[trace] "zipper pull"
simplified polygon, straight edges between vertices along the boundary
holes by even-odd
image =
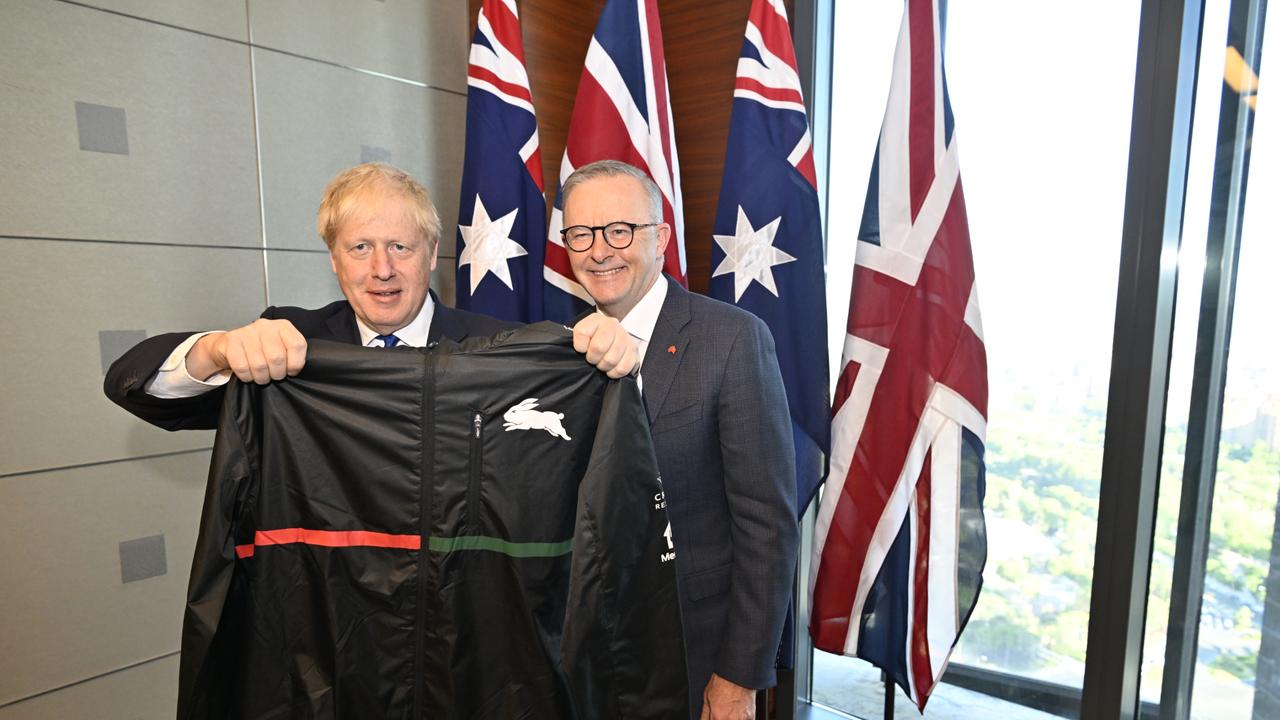
[[[481,414],[476,412],[473,419],[474,435],[475,439],[481,439],[482,418]]]

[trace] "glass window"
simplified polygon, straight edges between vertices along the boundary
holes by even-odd
[[[1280,288],[1274,278],[1280,263],[1280,243],[1276,242],[1280,211],[1276,201],[1280,177],[1280,107],[1260,101],[1275,94],[1258,95],[1243,218],[1234,309],[1211,520],[1211,532],[1197,649],[1197,659],[1192,696],[1192,717],[1217,720],[1280,717],[1280,532],[1280,367],[1276,312],[1280,305]],[[1274,21],[1266,30],[1262,56],[1280,46]]]
[[[1200,628],[1192,708],[1194,718],[1280,718],[1280,440],[1280,357],[1276,312],[1280,305],[1280,287],[1274,278],[1280,265],[1280,243],[1276,242],[1280,219],[1277,191],[1280,187],[1280,105],[1258,105],[1242,231],[1239,268],[1212,516],[1210,549]],[[1274,21],[1267,29],[1264,53],[1280,46]],[[1222,713],[1229,702],[1231,714]]]
[[[1199,65],[1183,219],[1174,334],[1169,375],[1165,431],[1143,650],[1143,663],[1139,689],[1142,702],[1158,704],[1161,698],[1176,545],[1200,306],[1205,266],[1206,239],[1210,225],[1211,199],[1217,144],[1219,113],[1225,55],[1219,50],[1225,46],[1230,0],[1206,0],[1202,27],[1203,49]]]

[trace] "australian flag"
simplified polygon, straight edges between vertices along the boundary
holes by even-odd
[[[680,178],[661,30],[656,0],[607,0],[589,46],[577,92],[558,181],[562,184],[576,168],[603,159],[624,161],[648,173],[663,195],[663,220],[672,227],[672,237],[666,248],[664,271],[681,285],[687,285]],[[594,302],[588,293],[576,282],[569,261],[569,253],[561,238],[563,201],[558,192],[546,240],[546,317],[551,320],[566,321]]]
[[[739,62],[726,157],[714,233],[710,296],[741,306],[763,319],[773,334],[788,399],[796,451],[798,507],[802,513],[822,479],[830,432],[822,228],[811,139],[789,26],[782,0],[753,0]]]
[[[883,669],[923,711],[978,600],[986,557],[984,445],[987,422],[987,365],[954,126],[945,79],[937,0],[908,0],[896,50],[888,101],[858,239],[843,357],[833,405],[831,467],[815,527],[810,630],[816,648],[859,657]]]
[[[788,400],[796,458],[798,511],[802,514],[824,476],[830,431],[822,229],[811,138],[787,16],[782,0],[753,0],[738,65],[728,144],[715,225],[710,295],[748,310],[764,320],[773,335]],[[794,615],[789,611],[778,659],[779,668],[793,666]]]
[[[537,124],[526,70],[517,9],[514,0],[485,0],[480,10],[470,52],[465,154],[458,219],[456,306],[507,320],[531,322],[543,319],[542,294],[543,250],[547,222]]]

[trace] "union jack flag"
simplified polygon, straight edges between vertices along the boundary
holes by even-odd
[[[861,657],[884,669],[921,710],[946,667],[950,653],[977,602],[987,553],[982,503],[985,490],[984,448],[987,408],[986,361],[952,117],[945,80],[937,0],[908,0],[895,54],[892,82],[857,245],[851,302],[841,370],[833,404],[831,469],[819,511],[810,585],[813,606],[810,630],[816,648]]]
[[[559,179],[561,185],[576,168],[594,161],[609,159],[624,161],[646,171],[663,193],[664,221],[672,226],[672,240],[666,248],[664,270],[679,283],[687,286],[680,177],[662,39],[656,0],[608,0],[590,42],[573,109]],[[566,321],[594,302],[575,280],[561,236],[563,204],[558,187],[547,238],[544,276],[546,283],[545,306],[547,319]]]
[[[546,210],[537,124],[526,70],[518,15],[515,0],[485,0],[478,14],[477,27],[470,50],[466,142],[458,221],[456,306],[504,319],[531,322],[543,319],[542,300],[543,235],[546,230]]]
[[[830,431],[822,230],[812,145],[785,5],[782,0],[753,0],[738,66],[727,150],[714,233],[709,295],[742,307],[762,318],[772,331],[787,393],[797,457],[798,509],[802,512],[821,480]]]

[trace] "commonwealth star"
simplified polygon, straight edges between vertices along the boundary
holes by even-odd
[[[491,273],[514,291],[508,260],[529,254],[525,248],[510,238],[519,208],[514,209],[506,215],[496,219],[491,219],[478,194],[474,205],[472,223],[468,226],[459,226],[465,246],[458,260],[459,266],[470,265],[470,290],[473,295],[485,274]]]
[[[794,256],[772,246],[780,224],[780,216],[758,229],[753,228],[741,205],[739,205],[735,232],[733,236],[713,235],[716,241],[725,253],[725,257],[713,273],[713,278],[728,273],[734,273],[735,302],[740,301],[743,294],[753,279],[776,297],[779,295],[774,278],[772,267],[797,260]]]

